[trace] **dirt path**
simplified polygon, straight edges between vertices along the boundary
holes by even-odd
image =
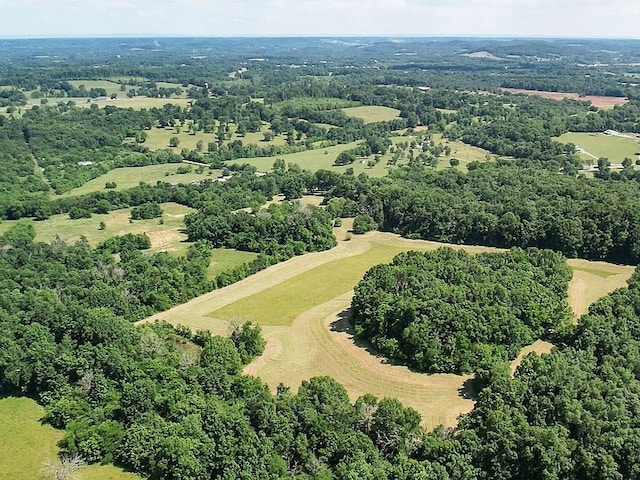
[[[441,424],[455,426],[458,415],[471,411],[474,402],[460,395],[471,376],[440,375],[427,375],[414,372],[403,366],[390,364],[382,357],[375,355],[367,345],[354,340],[352,330],[346,318],[353,292],[349,292],[314,308],[299,316],[290,327],[264,327],[263,332],[267,341],[267,347],[263,355],[245,368],[244,372],[262,378],[274,391],[279,383],[289,386],[295,390],[302,381],[314,376],[329,375],[345,386],[352,401],[367,392],[380,397],[396,397],[405,405],[413,407],[421,414],[425,426],[429,429]]]

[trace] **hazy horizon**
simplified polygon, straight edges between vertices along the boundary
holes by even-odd
[[[540,38],[596,38],[639,39],[640,5],[621,0],[612,0],[606,3],[589,0],[483,0],[272,0],[238,0],[231,2],[196,0],[24,0],[20,2],[0,0],[4,18],[11,19],[0,28],[0,38],[151,37],[326,37],[469,37]]]

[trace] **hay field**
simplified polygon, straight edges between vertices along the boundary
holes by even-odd
[[[237,320],[231,312],[227,320],[211,317],[221,308],[248,302],[264,322],[263,331],[267,344],[265,353],[246,368],[245,373],[260,376],[274,391],[280,382],[296,389],[302,380],[319,375],[330,375],[346,387],[352,400],[367,392],[380,396],[393,396],[422,413],[424,425],[431,428],[439,424],[454,425],[459,414],[470,411],[474,402],[459,395],[470,376],[443,375],[426,375],[414,372],[403,366],[392,365],[369,349],[354,342],[345,318],[354,286],[368,267],[389,260],[398,252],[412,249],[423,250],[436,249],[444,244],[405,239],[388,233],[373,232],[362,236],[354,236],[348,241],[343,240],[332,250],[296,257],[258,273],[236,284],[210,293],[170,310],[156,315],[146,320],[162,319],[174,324],[187,325],[194,329],[208,329],[214,333],[227,334],[229,330],[229,320]],[[277,295],[290,290],[302,297],[292,306],[287,305],[288,299],[283,301]],[[270,314],[282,310],[287,312],[286,321],[279,317],[273,320]],[[337,238],[343,238],[348,226],[347,221],[336,233]],[[498,250],[485,247],[466,247],[473,252]]]
[[[44,415],[44,409],[34,401],[27,398],[6,397],[0,399],[0,458],[0,477],[15,480],[31,480],[41,478],[43,464],[47,461],[54,461],[57,457],[59,450],[56,443],[63,438],[63,432],[55,429],[48,425],[41,424],[40,420]],[[77,470],[83,480],[140,480],[138,476],[111,465],[104,466],[92,465]]]
[[[470,376],[442,375],[428,375],[412,372],[408,368],[391,364],[362,342],[356,341],[346,319],[353,289],[367,264],[371,265],[389,260],[396,252],[407,250],[430,250],[445,245],[440,243],[406,239],[387,233],[373,232],[362,236],[352,236],[350,241],[342,240],[333,250],[296,257],[267,269],[231,286],[215,291],[145,320],[163,319],[175,325],[187,325],[194,329],[206,329],[218,334],[228,334],[231,321],[250,319],[262,324],[267,346],[264,354],[246,367],[245,373],[260,376],[274,391],[280,382],[296,390],[301,381],[317,375],[330,375],[346,387],[352,400],[367,392],[380,396],[393,396],[421,412],[424,426],[431,428],[439,424],[453,426],[459,414],[470,411],[474,403],[460,394]],[[625,282],[634,268],[581,260],[569,260],[575,274],[569,289],[569,303],[577,314],[584,312],[590,303]],[[523,354],[531,352],[546,353],[553,345],[539,341],[523,350]],[[472,252],[501,250],[487,247],[449,245]],[[348,224],[336,231],[336,237],[343,240]],[[512,364],[514,369],[521,362],[521,357]]]

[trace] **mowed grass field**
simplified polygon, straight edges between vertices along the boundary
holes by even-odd
[[[31,480],[43,478],[42,469],[46,461],[55,462],[59,451],[57,444],[63,437],[63,432],[41,423],[40,419],[45,415],[44,409],[31,399],[25,398],[6,397],[0,399],[0,462],[0,477],[9,480]],[[77,470],[82,480],[141,480],[138,476],[113,466],[106,466],[90,465]]]
[[[155,185],[158,181],[170,183],[179,183],[183,184],[206,179],[214,179],[219,176],[220,170],[210,170],[207,168],[201,173],[195,173],[199,166],[179,163],[173,163],[171,164],[152,165],[141,167],[130,167],[118,168],[111,171],[86,183],[80,187],[74,189],[60,196],[63,197],[72,197],[105,190],[105,184],[108,182],[115,182],[117,186],[114,190],[123,190],[137,186],[142,182],[153,185]],[[192,173],[178,174],[177,169],[181,167],[191,167]]]
[[[597,157],[606,157],[613,163],[621,163],[625,157],[629,157],[635,163],[640,153],[640,143],[636,140],[624,137],[608,135],[601,133],[566,133],[555,139],[562,143],[572,143]],[[597,160],[585,155],[581,155],[587,164],[596,164]]]
[[[474,403],[459,394],[469,376],[419,374],[401,366],[393,365],[377,355],[369,346],[355,340],[347,320],[352,290],[366,269],[375,264],[388,261],[398,252],[408,250],[430,250],[444,245],[439,243],[405,239],[388,233],[374,232],[344,240],[349,221],[335,232],[340,244],[330,251],[305,255],[271,267],[231,286],[215,291],[145,320],[163,319],[175,325],[182,324],[195,329],[206,329],[219,334],[228,334],[230,321],[252,320],[262,325],[267,344],[265,352],[245,369],[245,373],[260,376],[274,391],[280,382],[296,390],[301,381],[317,375],[330,375],[346,387],[352,400],[367,392],[379,396],[393,396],[422,413],[424,425],[430,428],[442,424],[453,427],[459,414],[470,411]],[[570,264],[574,270],[574,278],[571,283],[569,303],[577,314],[584,313],[591,302],[624,284],[633,271],[633,267],[571,259]],[[538,342],[524,350],[543,353],[551,348],[550,344]],[[472,252],[500,250],[486,247],[451,245]]]
[[[393,120],[399,117],[400,111],[393,108],[381,106],[361,106],[359,107],[351,107],[342,109],[344,113],[349,116],[362,119],[366,123],[370,123]]]

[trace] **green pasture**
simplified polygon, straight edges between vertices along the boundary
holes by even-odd
[[[163,182],[184,184],[205,179],[214,179],[220,174],[220,170],[210,170],[205,167],[204,173],[195,173],[199,166],[181,163],[172,163],[170,164],[151,165],[142,167],[128,167],[118,168],[111,171],[86,183],[80,187],[74,189],[62,195],[62,197],[78,196],[104,190],[106,182],[115,182],[117,186],[114,190],[123,190],[137,186],[142,182],[149,184],[154,185],[159,181]],[[178,174],[177,171],[179,167],[191,167],[192,173]]]
[[[181,126],[179,134],[176,129],[171,127],[159,128],[154,128],[147,131],[147,138],[143,145],[152,150],[156,150],[168,148],[178,153],[184,148],[191,150],[196,149],[198,141],[202,141],[203,145],[202,149],[203,153],[207,151],[208,143],[217,141],[217,137],[216,133],[206,133],[199,131],[194,134],[189,132],[185,126]],[[236,140],[241,140],[244,145],[251,144],[256,144],[260,146],[276,145],[280,146],[285,144],[286,138],[284,135],[275,136],[270,142],[263,142],[264,132],[268,130],[268,125],[263,125],[262,129],[258,132],[251,132],[241,137],[235,134],[235,126],[231,124],[230,138],[223,143],[227,144]],[[169,142],[170,138],[176,136],[179,140],[179,145],[176,147],[169,147]]]
[[[385,157],[374,168],[369,168],[366,164],[366,160],[362,161],[357,161],[350,165],[344,166],[334,166],[333,164],[339,153],[346,150],[356,147],[360,142],[352,142],[352,143],[333,146],[322,148],[322,147],[295,153],[268,157],[248,158],[237,159],[227,162],[231,164],[236,163],[245,163],[256,167],[258,171],[267,172],[271,171],[273,164],[276,159],[284,159],[286,164],[292,163],[297,164],[302,168],[314,172],[321,169],[327,169],[341,173],[345,172],[347,168],[353,168],[355,175],[364,172],[373,177],[378,177],[385,176],[388,172]]]
[[[434,134],[432,139],[435,144],[442,143],[443,147],[448,145],[451,149],[451,155],[447,157],[443,155],[440,159],[436,168],[438,170],[450,168],[449,162],[450,158],[458,158],[461,162],[456,168],[462,171],[466,171],[469,163],[476,161],[485,161],[490,152],[486,150],[457,141],[451,141],[443,138],[441,134]]]
[[[399,116],[400,112],[399,110],[393,108],[381,106],[361,106],[357,107],[343,108],[342,110],[349,116],[362,119],[366,123],[372,123],[376,122],[389,121],[393,120]]]
[[[566,133],[555,139],[562,143],[572,143],[588,152],[598,158],[605,157],[609,159],[611,163],[621,163],[625,157],[631,158],[635,162],[640,152],[640,143],[636,140],[630,138],[608,135],[601,133]],[[596,164],[597,160],[586,155],[580,155],[588,164]]]
[[[319,266],[274,286],[213,311],[207,316],[228,320],[252,321],[262,325],[290,325],[297,316],[315,306],[319,305],[353,289],[368,269],[377,264],[391,261],[396,254],[409,249],[400,247],[375,243],[369,250],[362,254],[335,260]]]
[[[0,477],[13,480],[32,480],[42,478],[44,462],[56,462],[59,450],[56,444],[63,438],[63,432],[41,423],[44,413],[44,409],[31,399],[25,398],[6,397],[0,399],[0,430],[2,434],[0,438]],[[132,480],[141,479],[136,475],[125,472],[121,469],[113,466],[103,466],[94,465],[80,468],[78,472],[80,480]]]

